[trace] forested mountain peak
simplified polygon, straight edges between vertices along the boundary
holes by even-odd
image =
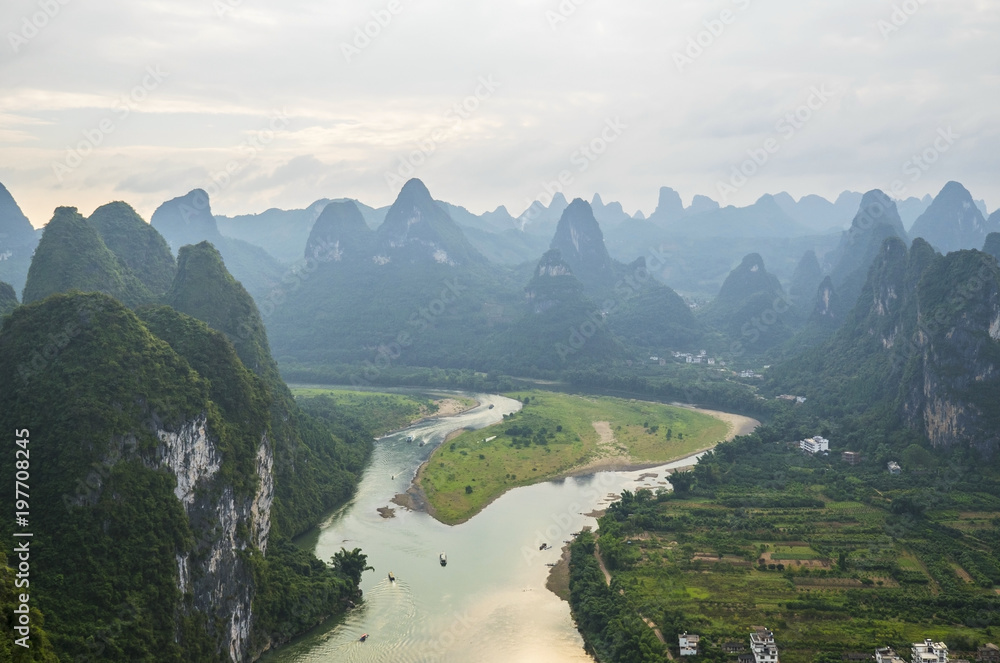
[[[116,201],[97,208],[88,219],[112,253],[154,294],[162,294],[170,287],[176,268],[175,260],[166,241],[155,228],[145,222],[128,203]]]
[[[384,264],[394,260],[421,263],[432,262],[450,265],[466,265],[484,262],[484,258],[470,244],[460,228],[443,208],[435,202],[423,182],[414,178],[406,183],[387,213],[384,221],[377,231],[379,239],[379,254],[373,257],[376,262]]]
[[[370,229],[354,201],[335,201],[327,204],[315,222],[306,245],[305,255],[307,259],[312,258],[339,262],[345,259],[371,258],[370,254],[374,244],[375,232]]]
[[[562,258],[570,267],[575,275],[589,288],[606,287],[614,283],[615,277],[613,264],[604,242],[604,235],[589,203],[578,198],[572,201],[563,212],[549,248],[558,250]]]
[[[118,299],[130,307],[151,301],[152,294],[127,267],[121,264],[96,231],[79,213],[75,207],[58,207],[45,229],[30,265],[23,295],[24,304],[43,299],[51,294],[73,290],[102,292]]]

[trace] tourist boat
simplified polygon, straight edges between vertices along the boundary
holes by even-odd
[[[414,440],[414,436],[410,435],[406,437],[405,441],[408,443],[412,443]]]
[[[360,643],[361,642],[365,642],[368,638],[370,636],[366,633],[359,638]]]
[[[447,564],[447,557],[446,555],[443,551],[439,556],[439,558],[441,566],[446,566]]]
[[[496,406],[494,404],[490,404],[488,408],[488,409],[492,409]]]
[[[427,440],[426,439],[422,439],[419,444],[420,448],[421,447],[427,444]]]
[[[388,574],[388,579],[391,581],[389,582],[394,582],[397,580],[396,579],[392,571],[391,570]]]

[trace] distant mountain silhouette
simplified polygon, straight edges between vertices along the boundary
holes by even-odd
[[[938,251],[945,253],[962,249],[981,248],[990,230],[982,213],[966,188],[959,183],[953,181],[947,183],[924,212],[915,221],[910,231],[911,236],[924,238]]]

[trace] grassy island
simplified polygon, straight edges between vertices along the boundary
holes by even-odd
[[[509,489],[563,476],[607,469],[649,466],[681,458],[713,446],[734,432],[734,425],[696,410],[657,403],[596,396],[583,396],[541,391],[524,391],[505,394],[524,403],[524,408],[495,425],[481,430],[464,432],[438,447],[418,474],[417,485],[424,492],[431,513],[442,522],[454,524],[467,520]]]

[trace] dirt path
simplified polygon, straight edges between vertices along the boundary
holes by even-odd
[[[604,575],[607,584],[610,588],[612,577],[606,567],[600,554],[599,544],[595,544],[594,555],[598,562],[601,570]],[[650,619],[640,614],[639,615],[643,620],[653,631],[660,642],[666,647],[666,642],[662,633],[656,624]],[[673,660],[673,657],[668,647],[666,650],[668,659]],[[624,594],[624,589],[619,592]]]
[[[594,555],[598,562],[601,570],[604,575],[607,585],[610,586],[612,578],[604,563],[600,553],[599,545],[595,543]]]

